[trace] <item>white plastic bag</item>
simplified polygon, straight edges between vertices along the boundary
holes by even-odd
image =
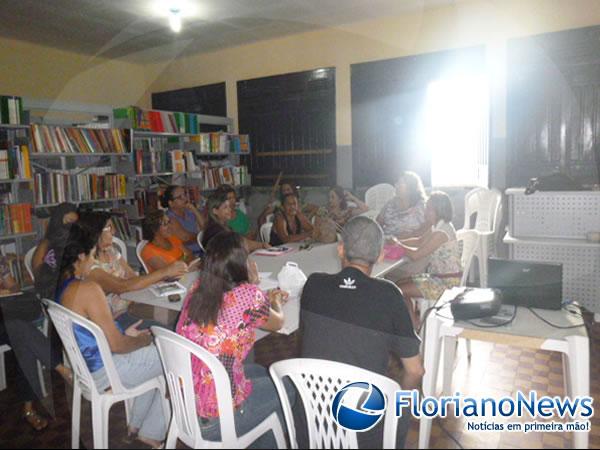
[[[282,268],[277,277],[280,288],[285,291],[288,292],[290,297],[299,297],[306,282],[307,278],[303,271],[299,268],[297,263],[293,262],[287,262]]]

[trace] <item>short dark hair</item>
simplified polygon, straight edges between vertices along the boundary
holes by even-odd
[[[52,244],[64,245],[64,241],[68,238],[69,231],[72,224],[64,224],[63,222],[66,215],[70,213],[79,213],[77,206],[71,203],[64,202],[50,209],[50,218],[44,237],[47,240]]]
[[[237,199],[237,195],[236,191],[231,185],[227,184],[222,184],[217,188],[217,192],[221,192],[225,193],[226,197],[229,193],[234,193],[236,196]]]
[[[218,209],[221,205],[227,201],[228,194],[223,190],[217,189],[213,194],[209,196],[207,203],[207,211],[210,221],[211,219],[218,223],[218,219],[214,216],[213,209]]]
[[[350,262],[359,263],[363,263],[369,265],[375,264],[380,256],[383,249],[384,239],[384,234],[380,225],[370,218],[363,216],[358,216],[353,218],[344,226],[342,234],[345,258]]]
[[[449,196],[445,192],[439,191],[433,191],[429,197],[428,202],[431,206],[435,212],[438,221],[441,220],[447,223],[451,222],[453,218],[453,206]]]
[[[162,220],[166,213],[162,210],[157,209],[153,209],[146,212],[146,216],[144,218],[142,222],[142,238],[150,242],[153,241],[156,234],[160,228]]]
[[[209,242],[206,248],[206,257],[203,272],[201,276],[201,288],[195,291],[189,305],[189,318],[197,324],[203,326],[216,323],[218,315],[223,303],[224,294],[240,284],[249,282],[248,265],[248,253],[239,234],[229,231],[223,231],[214,236]]]
[[[174,194],[175,190],[179,188],[183,188],[182,186],[174,185],[169,185],[165,190],[160,200],[161,206],[164,208],[169,208],[169,202],[174,200]]]

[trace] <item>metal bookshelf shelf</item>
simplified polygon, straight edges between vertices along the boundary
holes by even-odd
[[[117,156],[130,156],[132,152],[114,153],[66,153],[44,152],[38,152],[36,153],[31,153],[29,158],[36,159],[41,158],[64,157],[76,157],[80,156],[85,157],[89,156],[94,157]]]
[[[11,184],[28,183],[33,181],[33,179],[31,178],[18,178],[14,179],[0,179],[0,184]]]
[[[136,136],[133,137],[192,137],[197,136],[201,133],[183,133],[161,132],[145,130],[140,130],[132,129],[132,134]]]
[[[109,198],[105,199],[87,200],[76,201],[70,200],[65,200],[71,203],[78,204],[85,204],[102,203],[106,202],[125,201],[129,201],[135,199],[132,197],[123,197],[119,198]],[[41,204],[34,207],[36,209],[53,207],[58,205],[61,203],[51,203],[49,204]]]
[[[0,129],[21,129],[26,130],[24,129],[29,129],[30,126],[29,125],[17,124],[0,124]]]
[[[27,233],[21,233],[6,235],[0,235],[0,241],[12,240],[29,237],[36,236],[37,236],[37,232],[31,232]]]

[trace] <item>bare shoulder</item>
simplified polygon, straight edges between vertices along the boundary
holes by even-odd
[[[91,300],[95,299],[99,297],[104,297],[104,293],[101,287],[98,283],[93,280],[88,279],[86,280],[82,280],[78,282],[76,287],[78,295],[81,296],[82,300]]]

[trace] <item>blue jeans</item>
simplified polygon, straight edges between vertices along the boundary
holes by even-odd
[[[256,364],[249,364],[244,366],[246,378],[252,381],[252,392],[239,409],[234,411],[234,417],[236,433],[240,436],[250,431],[275,411],[277,414],[283,430],[285,430],[285,421],[277,391],[273,382],[265,368]],[[207,419],[199,418],[203,438],[207,440],[221,440],[218,418]],[[277,447],[273,432],[268,432],[255,441],[249,448],[258,449],[272,449]],[[295,389],[286,383],[286,389],[291,405],[295,403]]]
[[[135,398],[130,417],[130,427],[139,429],[139,436],[159,441],[163,441],[166,435],[167,419],[171,411],[164,411],[160,391],[152,390]],[[127,388],[131,388],[163,374],[163,370],[157,349],[153,344],[126,354],[112,354],[115,366],[123,384]],[[101,393],[110,385],[104,367],[92,374],[97,387]]]

